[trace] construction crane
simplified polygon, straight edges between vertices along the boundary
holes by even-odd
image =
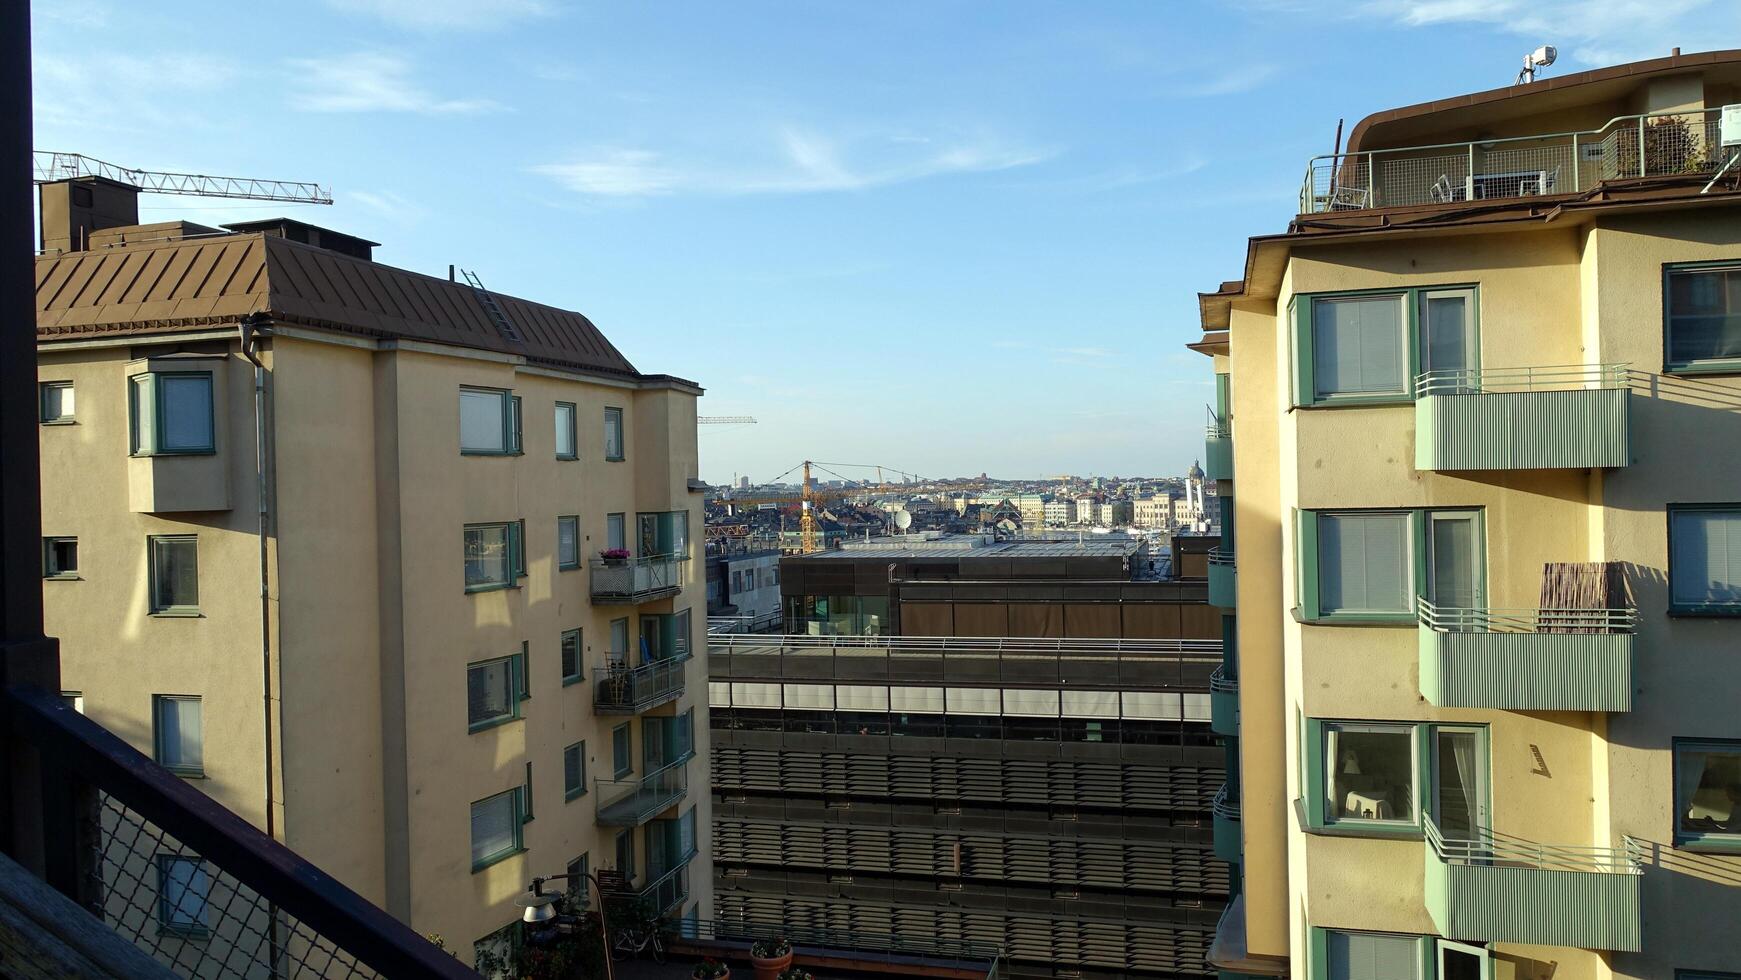
[[[871,464],[819,463],[805,459],[796,469],[802,468],[802,484],[798,494],[782,493],[723,497],[719,502],[736,507],[754,507],[764,504],[797,504],[801,505],[800,524],[800,552],[807,554],[817,550],[817,512],[828,501],[869,494],[888,493],[910,494],[915,488],[911,483],[882,483],[883,467]],[[851,486],[831,489],[818,489],[813,485],[812,467],[825,469],[829,466],[860,466],[877,471],[877,483],[860,483],[850,480]],[[983,480],[948,481],[955,486],[979,486]],[[900,476],[915,480],[917,475],[896,470]]]
[[[702,425],[717,424],[756,424],[757,420],[750,416],[697,416],[697,423]]]
[[[334,204],[330,189],[313,183],[152,171],[123,167],[77,153],[46,151],[33,151],[33,182],[39,184],[79,178],[97,177],[136,187],[150,193],[327,205]]]

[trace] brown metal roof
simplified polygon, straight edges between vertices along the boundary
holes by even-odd
[[[471,286],[355,258],[276,236],[241,234],[143,244],[39,257],[36,263],[38,339],[64,339],[80,334],[161,333],[207,324],[232,324],[249,313],[265,312],[275,320],[385,338],[417,340],[520,355],[542,364],[639,377],[633,365],[581,314],[498,294],[494,297],[521,336],[518,343],[503,335]]]

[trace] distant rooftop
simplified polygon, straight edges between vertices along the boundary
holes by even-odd
[[[1102,557],[1121,558],[1133,555],[1146,546],[1145,540],[1120,534],[1060,534],[1051,539],[995,541],[989,535],[927,533],[842,541],[842,548],[803,555],[804,559],[904,559],[928,557],[1019,558]]]

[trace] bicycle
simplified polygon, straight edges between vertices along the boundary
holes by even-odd
[[[611,940],[611,955],[613,960],[620,961],[639,957],[641,953],[650,951],[654,961],[661,964],[666,962],[666,950],[662,933],[656,922],[625,925],[613,930]]]

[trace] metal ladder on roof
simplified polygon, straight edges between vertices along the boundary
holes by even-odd
[[[466,281],[475,291],[480,303],[491,317],[501,334],[510,341],[523,344],[523,340],[514,324],[474,272],[462,269],[460,271]]]

